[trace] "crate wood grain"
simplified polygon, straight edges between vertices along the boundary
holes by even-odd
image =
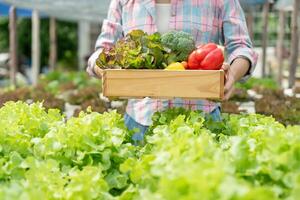
[[[212,70],[193,70],[177,71],[155,70],[134,70],[112,69],[102,70],[98,68],[95,70],[98,77],[102,77],[103,95],[109,97],[138,98],[148,97],[166,99],[171,99],[177,97],[188,99],[206,98],[207,99],[222,99],[224,94],[224,73],[222,70],[218,71]]]

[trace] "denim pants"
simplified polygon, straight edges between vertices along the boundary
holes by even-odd
[[[125,125],[126,125],[129,130],[138,129],[139,131],[135,133],[132,137],[132,138],[135,144],[136,143],[139,141],[142,141],[144,137],[144,135],[149,127],[150,126],[145,126],[137,122],[126,113],[124,116]],[[220,121],[222,120],[221,116],[221,112],[220,107],[217,107],[215,110],[210,113],[211,118],[215,121]]]

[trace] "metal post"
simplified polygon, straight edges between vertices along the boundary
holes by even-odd
[[[79,69],[83,71],[86,66],[86,64],[85,57],[91,53],[91,48],[90,50],[91,45],[90,32],[90,23],[85,21],[80,21],[79,24],[78,35],[79,43],[78,47],[79,63]]]
[[[39,13],[37,10],[33,10],[32,15],[32,81],[33,85],[36,85],[38,83],[38,79],[40,71],[40,24]]]
[[[57,41],[56,26],[56,22],[55,18],[51,17],[50,20],[50,27],[49,31],[50,39],[50,48],[49,63],[49,67],[50,71],[52,71],[56,68],[55,67],[57,60]]]
[[[262,45],[262,52],[263,50],[262,59],[262,77],[265,77],[266,75],[266,64],[267,54],[268,36],[268,27],[269,9],[270,3],[267,1],[264,6],[263,11],[263,28]]]
[[[294,0],[294,4],[293,7],[294,9],[292,13],[292,23],[291,50],[291,60],[289,72],[289,88],[291,88],[294,86],[295,82],[296,74],[296,70],[298,62],[299,46],[298,24],[298,20],[299,10],[300,0]]]
[[[17,21],[16,9],[13,5],[10,9],[9,14],[9,40],[10,56],[10,60],[9,64],[10,70],[9,68],[10,74],[10,80],[12,85],[16,86],[16,77],[18,60],[17,53],[17,48],[18,50],[17,43],[17,25],[16,21]]]
[[[279,10],[279,16],[278,31],[277,46],[277,50],[278,68],[278,82],[281,86],[282,85],[283,71],[283,51],[284,45],[285,27],[285,11],[281,10],[280,12]]]

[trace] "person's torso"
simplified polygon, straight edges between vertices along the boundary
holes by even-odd
[[[221,1],[217,0],[171,0],[171,15],[169,23],[169,30],[182,30],[192,34],[197,44],[211,42],[220,43],[222,31],[222,18]],[[122,0],[123,4],[122,9],[122,27],[125,35],[132,30],[136,29],[140,29],[150,34],[158,31],[157,30],[156,21],[157,21],[156,17],[155,0]]]
[[[171,16],[169,22],[169,30],[181,30],[192,34],[195,40],[197,45],[210,42],[220,43],[222,31],[222,23],[221,16],[222,12],[219,5],[221,1],[217,0],[171,0]],[[178,98],[169,101],[167,100],[158,100],[147,98],[142,99],[129,99],[126,111],[129,115],[139,123],[145,125],[149,125],[152,123],[151,116],[157,111],[165,110],[165,109],[173,107],[183,107],[187,109],[198,110],[202,110],[206,112],[210,112],[220,105],[206,100],[186,100]],[[133,30],[140,29],[150,34],[158,31],[157,27],[156,18],[155,0],[121,0],[122,4],[122,19],[121,23],[124,35]]]

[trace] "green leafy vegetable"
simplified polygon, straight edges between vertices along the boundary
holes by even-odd
[[[161,40],[163,45],[171,49],[171,51],[168,56],[167,61],[168,59],[168,64],[175,62],[182,61],[186,61],[191,52],[195,49],[195,42],[192,36],[188,33],[181,31],[172,31],[162,35]]]
[[[225,115],[222,122],[215,123],[201,112],[177,108],[158,113],[153,116],[153,125],[147,134],[145,146],[133,146],[130,141],[131,133],[126,129],[122,116],[113,111],[109,113],[100,114],[93,112],[81,113],[78,117],[65,121],[64,117],[56,110],[45,110],[41,104],[28,104],[20,102],[8,102],[0,111],[0,199],[72,199],[137,200],[141,199],[152,200],[186,199],[191,200],[206,199],[219,200],[246,199],[270,200],[277,199],[298,199],[300,188],[300,126],[284,126],[272,118],[261,115]]]
[[[258,87],[264,89],[266,89],[275,90],[279,88],[278,84],[274,79],[270,78],[250,78],[247,82],[243,83],[237,83],[236,86],[237,88],[244,89],[249,90],[247,89],[252,89]]]
[[[108,68],[112,69],[116,68],[133,69],[163,69],[169,64],[173,62],[181,61],[185,61],[190,53],[195,49],[195,43],[192,36],[190,34],[180,31],[172,31],[162,36],[158,33],[151,34],[149,35],[141,30],[134,30],[126,35],[123,39],[117,41],[115,45],[110,49],[104,49],[100,54],[97,60],[97,66],[103,69],[107,69]]]
[[[115,68],[136,69],[145,68],[147,69],[164,68],[165,62],[164,56],[167,52],[167,49],[161,44],[160,39],[161,37],[159,33],[149,35],[144,32],[140,30],[134,30],[128,34],[122,39],[116,42],[116,44],[110,49],[105,49],[99,56],[97,60],[97,66],[104,69],[107,68]]]
[[[134,157],[137,149],[128,142],[130,136],[123,122],[122,116],[114,112],[101,114],[97,113],[81,113],[79,117],[70,119],[66,123],[63,116],[56,110],[50,110],[46,111],[41,104],[34,104],[30,105],[20,102],[15,103],[10,102],[0,109],[0,156],[0,199],[36,199],[72,199],[76,198],[83,199],[113,199],[109,191],[116,188],[122,192],[127,186],[128,176],[119,172],[119,165],[129,157]],[[11,195],[11,190],[16,187],[15,191]]]

